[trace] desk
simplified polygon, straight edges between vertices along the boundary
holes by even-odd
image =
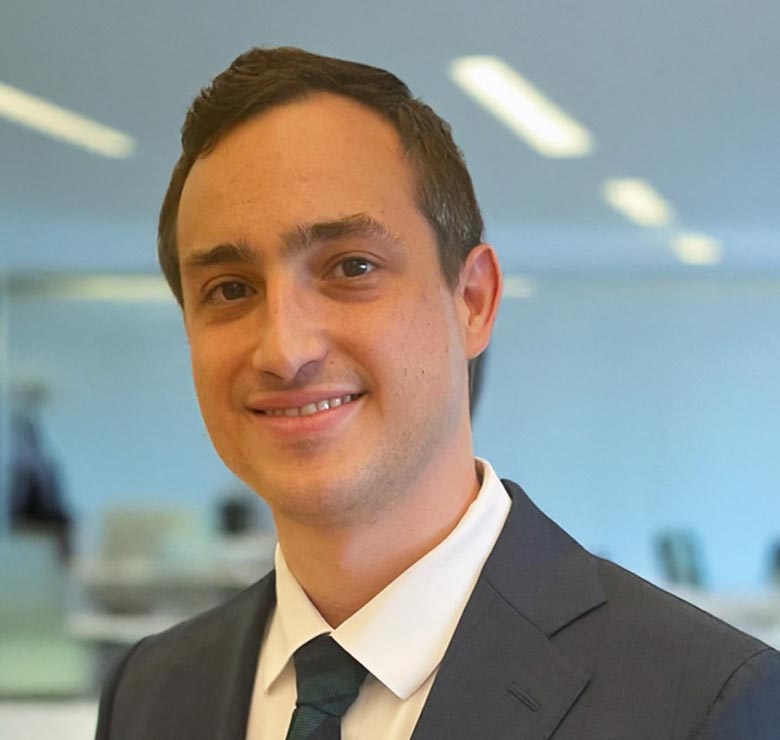
[[[111,615],[135,615],[156,612],[177,614],[182,618],[207,609],[249,586],[271,570],[276,539],[274,533],[253,533],[250,537],[215,540],[202,550],[173,553],[157,559],[135,557],[122,559],[80,558],[74,564],[71,572],[75,583],[94,610]]]
[[[51,738],[58,740],[87,740],[94,737],[97,718],[97,702],[0,702],[0,737],[4,740],[41,740]]]
[[[94,611],[73,612],[66,617],[66,629],[71,636],[88,642],[122,646],[131,645],[149,635],[163,631],[186,619],[184,615],[159,613],[135,615],[115,615]]]

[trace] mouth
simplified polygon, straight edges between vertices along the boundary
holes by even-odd
[[[258,414],[271,417],[300,417],[311,416],[352,403],[362,397],[364,393],[356,393],[330,398],[308,403],[302,406],[296,407],[282,407],[258,409],[254,412]]]

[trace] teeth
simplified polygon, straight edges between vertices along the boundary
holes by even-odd
[[[268,409],[263,412],[267,415],[277,417],[283,416],[288,417],[308,416],[322,411],[337,408],[354,400],[358,397],[358,394],[349,394],[344,396],[310,403],[302,407],[289,408],[283,409]]]

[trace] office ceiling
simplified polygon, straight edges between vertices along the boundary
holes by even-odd
[[[472,170],[491,237],[509,271],[684,273],[704,269],[678,263],[667,246],[673,231],[690,229],[716,238],[723,244],[723,262],[707,271],[780,273],[780,4],[775,0],[658,0],[652,3],[627,0],[547,0],[468,3],[457,0],[396,0],[392,3],[299,1],[290,2],[174,0],[123,2],[116,0],[5,0],[0,7],[0,80],[131,134],[138,142],[134,156],[123,160],[103,158],[0,119],[0,246],[5,270],[154,270],[154,222],[177,148],[178,129],[191,97],[237,54],[252,45],[288,44],[388,67],[451,122]],[[544,159],[467,97],[446,75],[449,61],[466,54],[496,54],[506,60],[590,130],[598,143],[592,157],[565,160]],[[603,182],[609,177],[640,177],[649,181],[674,206],[678,221],[671,230],[641,229],[610,209],[599,196]]]

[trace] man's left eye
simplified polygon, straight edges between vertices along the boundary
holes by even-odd
[[[336,276],[350,278],[359,277],[368,273],[375,269],[376,265],[364,258],[355,257],[343,260],[336,266],[335,271]]]

